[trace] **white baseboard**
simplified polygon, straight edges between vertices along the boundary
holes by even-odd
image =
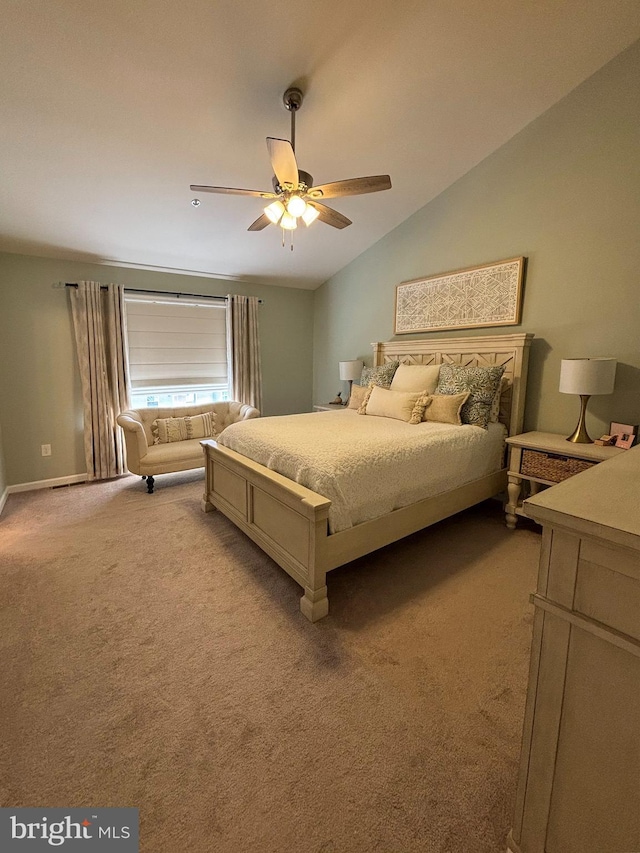
[[[6,491],[7,494],[55,487],[85,482],[87,479],[87,473],[72,475],[62,477],[54,478],[7,486]]]
[[[8,495],[8,486],[0,496],[0,514],[1,514],[7,499]]]

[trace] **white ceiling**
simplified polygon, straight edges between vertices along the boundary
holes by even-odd
[[[313,289],[404,220],[640,36],[639,0],[279,0],[30,0],[4,0],[0,41],[0,249],[14,252],[187,271]],[[283,91],[295,82],[305,90],[305,102],[297,117],[297,161],[318,183],[387,172],[394,183],[392,191],[329,201],[355,223],[342,232],[320,223],[297,230],[294,253],[281,247],[279,228],[250,234],[245,229],[262,211],[261,199],[203,194],[198,209],[191,205],[190,183],[271,190],[271,175],[265,136],[288,137],[290,116],[282,104]]]

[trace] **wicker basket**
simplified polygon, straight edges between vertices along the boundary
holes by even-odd
[[[591,467],[597,463],[551,453],[526,449],[523,449],[521,465],[521,474],[553,482],[560,482]]]

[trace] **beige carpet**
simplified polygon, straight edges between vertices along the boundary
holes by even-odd
[[[1,683],[2,757],[1,804],[7,806],[135,806],[141,810],[141,850],[147,853],[278,853],[289,850],[303,853],[495,853],[502,850],[511,819],[525,695],[532,616],[527,594],[533,590],[540,537],[532,525],[507,532],[498,503],[489,502],[329,574],[330,617],[312,626],[299,614],[299,586],[218,513],[200,512],[201,472],[159,477],[155,495],[147,496],[140,478],[11,495],[0,520],[2,623]]]

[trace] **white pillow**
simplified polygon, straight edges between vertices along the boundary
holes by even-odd
[[[366,403],[366,415],[372,415],[397,419],[407,422],[412,421],[412,417],[417,406],[418,411],[413,422],[417,423],[421,421],[428,398],[424,391],[408,392],[401,392],[374,386]]]
[[[397,369],[393,377],[390,388],[394,391],[405,392],[412,392],[421,391],[430,394],[434,393],[439,380],[440,365],[412,365],[400,364]]]

